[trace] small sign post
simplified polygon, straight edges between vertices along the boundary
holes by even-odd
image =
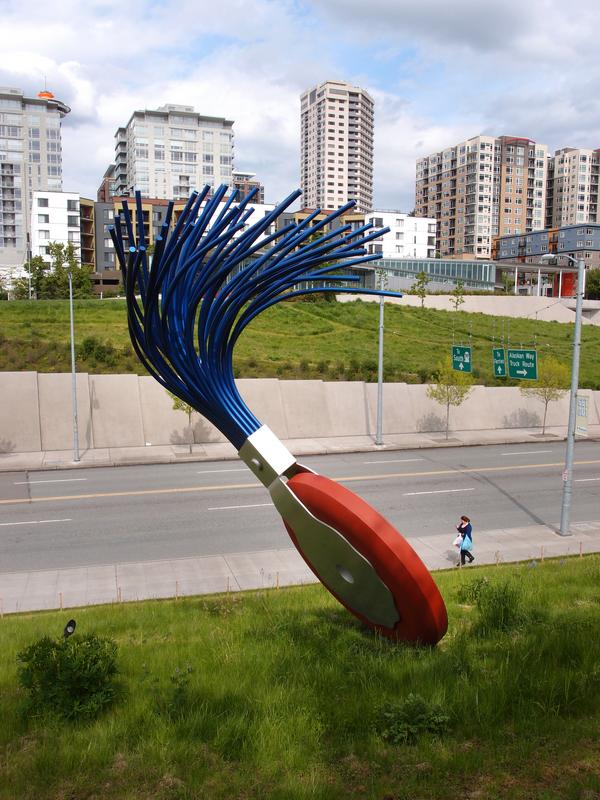
[[[537,366],[537,351],[530,349],[508,349],[507,353],[508,363],[508,377],[523,380],[537,380],[538,375]]]
[[[453,370],[470,373],[472,372],[472,368],[471,347],[465,346],[452,346],[452,366]]]
[[[575,434],[581,436],[588,436],[588,423],[589,403],[589,399],[587,396],[577,395],[576,402],[576,411]]]

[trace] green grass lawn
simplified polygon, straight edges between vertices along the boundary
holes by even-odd
[[[378,303],[353,303],[307,302],[282,303],[259,316],[241,337],[236,349],[235,371],[238,377],[319,378],[331,380],[376,380],[378,335]],[[389,381],[426,382],[453,344],[472,344],[475,381],[489,385],[516,385],[515,381],[494,379],[491,350],[503,335],[513,346],[537,347],[540,359],[549,354],[570,365],[574,325],[523,319],[502,319],[481,314],[402,307],[387,304],[385,314],[384,378]],[[37,370],[43,372],[69,371],[70,367],[68,301],[15,302],[0,302],[0,370]],[[78,370],[92,373],[127,372],[145,374],[129,343],[124,300],[82,300],[75,302],[75,330],[78,347]],[[600,389],[600,327],[583,326],[580,386]]]
[[[71,612],[8,616],[0,620],[0,797],[13,800],[171,799],[239,799],[362,798],[421,800],[537,798],[548,800],[591,800],[600,796],[600,637],[598,633],[600,594],[600,556],[438,573],[436,577],[449,609],[450,631],[435,649],[394,645],[367,632],[319,586],[234,595],[87,608]],[[20,713],[23,697],[16,685],[16,653],[42,635],[59,636],[69,616],[77,618],[77,635],[92,631],[116,639],[123,697],[93,723],[71,723],[50,718],[24,719]],[[402,703],[412,692],[439,708],[448,719],[446,730],[438,735],[417,732],[415,743],[395,743],[385,738],[381,713],[388,703]]]

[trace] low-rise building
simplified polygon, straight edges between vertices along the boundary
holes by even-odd
[[[80,197],[79,193],[54,191],[35,191],[32,198],[31,228],[31,257],[40,256],[49,264],[51,260],[48,249],[49,243],[54,242],[74,245],[78,262],[81,263],[81,228]]]
[[[368,246],[369,253],[381,253],[384,259],[401,259],[405,258],[422,259],[435,258],[436,252],[436,218],[418,217],[397,211],[384,211],[374,210],[365,215],[365,221],[379,228],[388,226],[390,230]]]

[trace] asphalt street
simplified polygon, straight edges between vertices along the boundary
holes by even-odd
[[[71,470],[1,473],[0,478],[0,572],[35,570],[258,551],[290,547],[290,541],[266,491],[240,461],[224,461]],[[367,500],[405,535],[425,537],[453,531],[459,515],[466,513],[473,519],[475,537],[481,531],[541,524],[559,526],[565,443],[544,441],[539,444],[486,446],[318,456],[300,459],[309,467],[340,482]],[[600,512],[600,443],[583,441],[576,444],[572,521],[579,522],[598,519]]]

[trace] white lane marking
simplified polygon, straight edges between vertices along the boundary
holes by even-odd
[[[384,460],[368,461],[362,462],[365,464],[375,464],[398,463],[407,463],[411,462],[424,461],[424,458],[411,458],[407,459],[400,459]]]
[[[583,482],[600,481],[600,477],[596,477],[594,478],[578,479],[574,479],[574,482]]]
[[[68,479],[52,479],[38,480],[28,481],[14,482],[14,485],[39,484],[46,483],[69,482],[82,481],[86,481],[88,478],[72,478]]]
[[[42,524],[63,522],[67,522],[72,521],[72,518],[65,518],[63,519],[34,520],[27,521],[11,522],[0,523],[0,526],[6,526],[29,525]]]
[[[427,495],[431,494],[444,493],[452,493],[461,492],[474,491],[476,487],[469,487],[471,488],[456,489],[438,490],[428,491],[412,492],[404,493],[403,496]]]
[[[217,473],[238,472],[242,472],[249,471],[247,467],[242,468],[226,469],[207,470],[197,471],[197,474],[212,474]]]
[[[206,510],[212,511],[223,510],[231,510],[249,508],[253,508],[273,506],[273,503],[263,503],[261,504],[237,505],[232,506],[218,507],[210,507]]]
[[[535,451],[524,451],[506,452],[500,454],[503,456],[527,455],[545,454],[554,452],[551,450],[537,450]]]

